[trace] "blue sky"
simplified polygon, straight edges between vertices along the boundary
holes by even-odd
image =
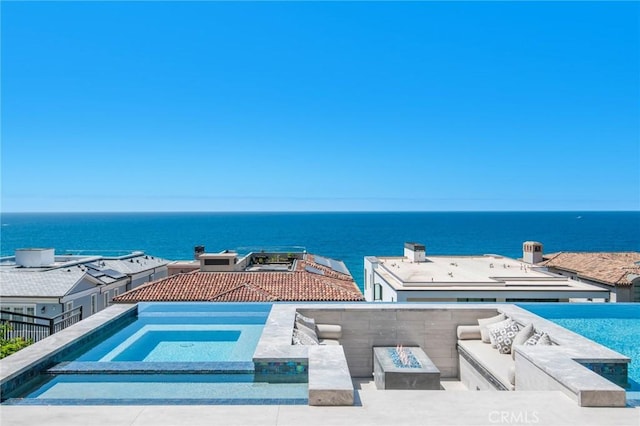
[[[283,2],[189,2],[1,2],[2,211],[235,211],[454,210],[640,210],[640,5],[636,2],[536,2],[405,2]]]

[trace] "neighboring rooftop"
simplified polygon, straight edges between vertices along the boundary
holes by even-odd
[[[634,279],[640,278],[640,252],[561,252],[557,253],[549,254],[544,255],[544,261],[539,264],[546,267],[575,273],[578,277],[596,281],[611,286],[631,286]]]
[[[113,257],[94,255],[54,255],[54,249],[19,249],[16,256],[7,257],[0,259],[0,280],[3,284],[0,291],[0,297],[60,297],[66,295],[81,279],[86,278],[98,285],[110,284],[119,279],[169,264],[167,260],[148,255],[140,251],[133,252],[123,256]]]
[[[307,253],[251,253],[239,261],[232,252],[226,251],[218,254],[200,254],[201,270],[171,276],[142,286],[114,298],[114,302],[130,303],[144,301],[199,301],[244,302],[303,301],[363,301],[364,297],[343,262]],[[226,270],[212,271],[206,268],[227,268]]]
[[[387,282],[399,289],[434,290],[527,290],[582,289],[591,291],[595,290],[593,286],[563,277],[551,274],[540,268],[515,259],[494,255],[481,255],[477,256],[430,256],[421,262],[411,262],[405,257],[377,257],[378,262],[385,268],[377,270],[379,274],[386,278]]]

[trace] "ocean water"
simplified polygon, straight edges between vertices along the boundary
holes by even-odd
[[[204,245],[209,252],[231,249],[244,253],[256,250],[305,250],[344,261],[358,284],[362,287],[364,255],[402,255],[404,243],[409,241],[426,244],[427,255],[463,255],[492,253],[517,258],[522,256],[522,243],[530,239],[543,243],[545,253],[561,251],[640,251],[640,211],[630,212],[400,212],[304,213],[2,213],[1,218],[1,256],[11,256],[17,248],[34,247],[54,247],[57,254],[115,254],[138,250],[171,260],[192,259],[194,245]]]

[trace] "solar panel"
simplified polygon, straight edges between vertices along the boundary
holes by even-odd
[[[126,275],[118,271],[116,271],[112,269],[107,269],[103,271],[102,272],[109,277],[116,279],[118,279],[126,277]]]
[[[318,255],[314,255],[314,258],[315,262],[324,266],[330,267],[328,259]]]
[[[87,273],[92,276],[96,278],[98,278],[104,276],[105,274],[104,272],[92,269],[87,269]]]
[[[313,267],[311,266],[306,266],[305,269],[308,272],[320,275],[324,275],[324,271],[321,270]]]
[[[318,255],[314,255],[314,258],[317,263],[330,268],[335,271],[341,273],[345,274],[350,275],[350,274],[345,264],[341,261],[323,257]]]

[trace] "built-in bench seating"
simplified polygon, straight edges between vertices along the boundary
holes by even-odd
[[[458,326],[457,331],[458,342],[457,347],[459,355],[461,381],[471,390],[515,390],[516,386],[515,361],[515,347],[519,345],[553,345],[552,341],[546,333],[534,329],[532,325],[525,326],[514,321],[503,314],[478,320],[479,325],[463,326]]]
[[[560,391],[576,401],[580,406],[603,407],[615,407],[624,406],[626,402],[623,386],[627,381],[628,358],[596,343],[525,311],[506,306],[500,315],[478,319],[478,325],[457,327],[457,344],[460,380],[471,390],[503,390],[532,391],[549,390]],[[538,327],[553,334],[554,340],[545,332],[536,331]]]
[[[297,312],[295,322],[292,334],[292,343],[304,345],[340,345],[340,340],[342,337],[342,328],[340,325],[326,324],[316,324],[314,319],[305,316]]]
[[[294,326],[292,332],[292,345],[308,345],[308,361],[309,405],[315,406],[330,405],[353,405],[354,397],[353,385],[345,354],[340,342],[342,335],[342,326],[332,324],[317,324],[313,318],[307,317],[296,311]]]

